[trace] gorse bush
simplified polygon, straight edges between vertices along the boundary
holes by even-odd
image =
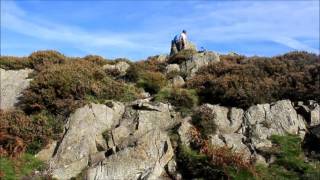
[[[136,93],[135,88],[113,80],[105,74],[101,67],[92,62],[77,60],[73,61],[69,61],[63,64],[54,64],[38,73],[34,78],[30,85],[30,87],[23,92],[20,105],[27,113],[37,112],[42,110],[46,110],[55,115],[60,115],[65,116],[69,115],[72,111],[81,106],[86,102],[86,98],[90,99],[94,98],[98,100],[111,99],[122,101],[127,101],[135,99]]]
[[[163,88],[156,94],[155,99],[157,101],[165,102],[166,103],[168,102],[174,106],[175,106],[176,110],[182,113],[182,115],[186,115],[191,112],[192,108],[196,106],[198,102],[198,98],[196,92],[193,90],[184,89],[180,88]]]
[[[166,80],[165,76],[162,73],[158,72],[154,72],[148,71],[140,74],[139,79],[137,83],[137,86],[144,89],[146,91],[152,94],[153,94],[157,93],[160,89],[166,85]]]
[[[228,106],[236,106],[246,108],[254,104],[266,103],[283,99],[298,100],[303,100],[301,101],[312,99],[319,101],[320,93],[317,89],[319,88],[320,70],[320,61],[318,56],[314,55],[309,55],[312,57],[306,56],[310,59],[298,60],[300,59],[294,61],[286,59],[282,56],[277,58],[258,58],[260,57],[245,58],[241,56],[225,56],[220,63],[211,64],[199,70],[196,75],[187,82],[187,87],[196,89],[201,101],[216,104],[220,103],[220,104]]]

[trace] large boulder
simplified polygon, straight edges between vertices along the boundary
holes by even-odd
[[[130,66],[127,62],[121,61],[113,65],[109,64],[104,65],[103,68],[103,69],[108,70],[117,70],[119,72],[120,76],[124,76],[129,68],[130,68]]]
[[[154,131],[150,131],[135,141],[133,146],[129,147],[111,155],[97,166],[89,168],[87,174],[87,179],[90,180],[119,179],[117,180],[146,179],[158,179],[163,172],[165,166],[172,158],[174,154],[169,137],[161,131],[157,130],[152,130]]]
[[[236,133],[232,133],[228,134],[218,134],[210,136],[210,140],[209,142],[212,146],[216,148],[219,147],[227,147],[231,149],[234,152],[243,154],[245,158],[249,159],[251,157],[251,153],[248,147],[244,142],[246,141],[246,137],[242,134]]]
[[[29,86],[31,79],[28,78],[29,74],[33,72],[34,71],[30,69],[16,70],[8,70],[0,69],[0,80],[1,84],[0,95],[0,109],[5,110],[14,108],[15,104],[18,102],[18,98],[21,96],[21,92]]]
[[[187,117],[183,119],[180,126],[178,130],[178,134],[180,138],[181,143],[184,145],[189,146],[192,140],[192,138],[191,131],[193,127],[194,129],[194,127],[191,123],[191,117]]]
[[[76,176],[78,174],[88,165],[89,159],[90,154],[94,154],[98,152],[96,141],[97,136],[101,135],[105,131],[109,129],[113,128],[118,124],[121,117],[124,112],[124,107],[121,103],[113,102],[112,107],[109,107],[105,105],[97,104],[90,104],[76,110],[68,119],[65,129],[65,134],[54,156],[50,161],[50,165],[53,177],[59,179],[69,179]]]
[[[273,104],[259,104],[251,107],[246,111],[244,116],[247,130],[251,137],[252,143],[257,149],[265,147],[271,147],[272,143],[269,139],[272,135],[284,135],[288,133],[291,134],[298,134],[303,139],[306,132],[306,126],[304,120],[302,116],[297,114],[297,113],[292,105],[291,101],[287,100],[283,100],[277,102]]]
[[[173,76],[172,82],[172,86],[175,87],[181,87],[185,85],[185,83],[184,79],[180,76],[175,76],[174,78]]]
[[[218,54],[214,52],[207,51],[205,52],[201,52],[192,54],[191,58],[185,61],[180,64],[180,68],[182,73],[187,75],[187,77],[191,77],[195,75],[195,74],[199,69],[200,68],[209,64],[209,63],[218,62],[220,61],[219,55]]]
[[[233,133],[239,130],[242,124],[244,111],[242,109],[238,108],[234,108],[234,107],[230,108],[218,105],[205,104],[201,106],[200,106],[198,110],[201,113],[207,113],[206,117],[210,117],[211,118],[207,120],[212,122],[205,122],[207,123],[214,124],[216,129],[215,131],[218,133],[224,134],[228,134]],[[207,125],[203,124],[204,128],[205,127]]]
[[[172,107],[170,105],[162,103],[152,103],[140,101],[136,101],[126,107],[126,111],[123,116],[119,125],[115,128],[110,131],[110,136],[113,137],[108,140],[108,144],[109,148],[124,148],[130,144],[131,138],[139,137],[145,134],[150,131],[159,130],[165,131],[171,128],[180,122],[179,121],[176,113],[172,111]]]
[[[305,119],[309,127],[312,127],[316,126],[320,124],[320,106],[317,102],[313,101],[309,101],[308,103],[304,104],[303,102],[299,102],[296,108],[297,112],[302,115]]]
[[[170,64],[166,66],[166,72],[167,74],[173,72],[180,72],[180,68],[178,64]]]

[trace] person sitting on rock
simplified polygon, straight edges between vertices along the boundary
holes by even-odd
[[[177,52],[178,52],[186,48],[187,40],[187,34],[186,30],[183,30],[181,34],[175,36],[173,40],[172,39],[171,49],[171,53],[170,53],[171,55],[176,53]]]

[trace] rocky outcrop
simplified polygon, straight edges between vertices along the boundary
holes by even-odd
[[[130,68],[130,65],[127,63],[123,61],[121,61],[113,65],[109,64],[104,65],[103,68],[103,69],[108,70],[117,70],[119,72],[120,76],[124,76],[129,68]]]
[[[180,76],[175,76],[172,80],[172,86],[175,87],[181,87],[185,85],[185,83],[184,79]]]
[[[124,113],[124,106],[119,103],[113,102],[113,103],[111,108],[105,105],[95,104],[87,105],[81,108],[76,110],[69,118],[65,128],[65,133],[63,138],[54,156],[50,161],[50,165],[52,170],[52,177],[59,179],[69,179],[76,176],[78,174],[88,165],[89,159],[89,154],[94,154],[98,152],[96,141],[97,136],[101,135],[105,131],[114,127],[118,124],[122,114]]]
[[[166,66],[166,72],[167,74],[173,72],[180,72],[180,68],[178,64],[170,64]]]
[[[60,143],[55,146],[43,150],[36,156],[49,158],[50,167],[49,171],[53,178],[62,179],[69,179],[76,176],[86,168],[88,169],[87,179],[137,179],[141,178],[154,179],[160,176],[164,170],[165,165],[170,161],[173,155],[173,150],[166,131],[174,126],[178,123],[177,118],[170,105],[161,103],[152,103],[145,100],[139,100],[125,105],[121,103],[110,101],[107,105],[99,104],[90,104],[78,109],[68,118],[64,135]],[[51,155],[53,149],[56,151]]]
[[[261,151],[272,146],[272,142],[270,140],[271,135],[298,134],[303,139],[307,130],[304,118],[298,114],[289,100],[283,100],[270,104],[260,104],[250,107],[247,111],[237,108],[229,108],[217,105],[204,104],[199,108],[198,112],[203,114],[206,113],[207,120],[202,125],[207,131],[213,133],[208,135],[210,139],[209,143],[215,147],[223,147],[225,146],[230,148],[234,151],[243,153],[248,158],[253,157],[262,161],[263,157],[258,153]],[[182,124],[178,132],[186,132],[187,126],[189,129],[191,125]],[[215,130],[208,130],[211,126]],[[191,140],[184,140],[184,142],[187,142]],[[186,133],[180,137],[186,136]],[[180,138],[184,139],[188,138]]]
[[[18,101],[18,99],[21,95],[22,91],[28,87],[30,83],[31,79],[28,78],[29,74],[33,72],[34,71],[30,69],[16,70],[8,70],[0,69],[0,87],[1,85],[0,94],[0,109],[5,110],[14,108],[15,105]]]
[[[297,105],[296,109],[298,113],[304,117],[308,125],[308,126],[313,127],[319,125],[320,125],[320,105],[314,101],[308,101],[307,103],[299,102]]]
[[[132,147],[128,147],[110,156],[103,161],[98,165],[89,169],[87,175],[88,180],[120,179],[156,179],[162,174],[164,170],[164,166],[170,161],[174,154],[171,145],[170,140],[166,134],[158,130],[153,130],[155,131],[150,131],[139,138],[133,143],[136,144]]]
[[[270,139],[271,135],[284,135],[287,133],[294,134],[298,134],[303,139],[306,132],[306,128],[304,120],[302,116],[298,115],[293,106],[290,100],[283,100],[277,102],[273,104],[261,104],[250,107],[245,113],[244,118],[246,129],[251,136],[252,143],[256,149],[265,147],[269,147],[272,145]]]
[[[167,133],[174,128],[182,145],[190,146],[190,142],[195,142],[192,136],[196,129],[192,122],[192,117],[187,117],[181,120],[179,114],[173,111],[173,107],[168,104],[150,102],[150,99],[142,99],[126,104],[110,101],[107,105],[97,104],[90,104],[78,109],[68,119],[62,141],[43,150],[37,155],[45,160],[49,158],[50,172],[54,178],[63,179],[69,179],[76,176],[85,169],[86,178],[95,180],[104,179],[159,179],[169,176],[177,179],[181,178],[174,159],[174,151],[172,147],[176,147],[176,141],[172,145]],[[197,113],[205,114],[207,124],[201,124],[205,128],[215,127],[207,134],[209,146],[217,147],[227,147],[238,153],[242,153],[245,158],[254,158],[258,164],[266,164],[272,160],[263,152],[273,144],[270,140],[271,135],[298,134],[303,138],[307,129],[304,118],[299,115],[289,99],[269,104],[260,104],[250,107],[247,111],[237,108],[225,107],[218,105],[204,104],[198,108]],[[319,126],[309,129],[314,138],[319,138]]]
[[[216,129],[219,133],[226,134],[233,133],[239,130],[242,124],[244,111],[242,109],[236,108],[229,108],[217,105],[205,104],[199,108],[200,113],[209,113],[212,118],[210,119],[215,125]]]
[[[200,68],[209,64],[210,63],[215,62],[219,62],[220,60],[218,53],[207,51],[205,52],[201,52],[193,54],[190,59],[185,61],[180,64],[180,68],[182,73],[187,75],[187,77],[191,77],[195,75],[195,74],[199,69]]]

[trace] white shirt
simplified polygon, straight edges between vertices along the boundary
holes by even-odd
[[[181,40],[184,42],[187,42],[187,35],[185,33],[181,33],[180,38],[181,36]]]

